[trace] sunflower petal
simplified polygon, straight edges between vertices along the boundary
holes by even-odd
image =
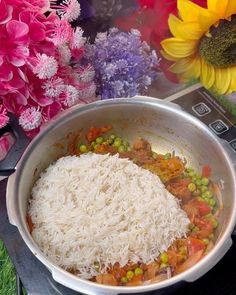
[[[231,0],[207,0],[207,5],[209,10],[215,12],[219,15],[220,18],[225,18],[225,15],[229,2],[235,2]]]
[[[168,22],[171,33],[175,36],[173,37],[180,38],[186,40],[197,40],[203,35],[204,31],[201,31],[197,22],[187,22],[187,23],[182,21],[178,18],[175,16],[171,14],[169,17]]]
[[[201,79],[200,79],[202,84],[208,89],[210,89],[213,85],[215,82],[215,68],[213,66],[209,65],[202,59],[201,60]]]
[[[166,59],[169,61],[171,61],[175,62],[175,61],[179,60],[179,58],[175,58],[166,53],[165,51],[161,50],[160,51],[161,55]]]
[[[232,1],[232,0],[228,2],[228,5],[225,12],[225,18],[227,18],[232,15],[235,14],[236,14],[236,1]]]
[[[178,0],[177,2],[177,6],[179,13],[181,17],[184,21],[196,21],[198,20],[198,16],[202,8],[194,3],[188,0]]]
[[[172,57],[177,58],[183,58],[191,55],[194,54],[197,48],[197,41],[191,40],[185,40],[177,38],[170,38],[166,39],[161,42],[161,46],[162,46],[166,53]]]
[[[199,57],[194,57],[188,67],[186,67],[186,71],[180,74],[179,77],[181,82],[187,82],[191,79],[198,79],[200,76],[200,70],[201,66],[200,59]]]
[[[193,59],[188,57],[187,58],[183,58],[178,60],[175,64],[171,65],[169,68],[170,71],[176,74],[180,74],[186,72],[191,68]]]
[[[230,88],[231,82],[232,81],[231,76],[230,68],[217,68],[219,69],[215,69],[216,76],[215,87],[218,93],[223,94],[227,93]]]
[[[236,66],[230,68],[231,74],[231,81],[230,88],[231,92],[236,92]]]
[[[211,26],[218,22],[219,20],[219,15],[216,13],[205,9],[203,10],[202,10],[198,17],[199,27],[200,25],[201,30],[207,32]]]

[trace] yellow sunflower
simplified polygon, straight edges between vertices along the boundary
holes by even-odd
[[[236,0],[207,0],[207,8],[203,8],[188,0],[178,0],[177,5],[179,13],[179,18],[171,14],[168,21],[170,30],[173,36],[172,38],[164,39],[161,43],[163,49],[162,53],[165,58],[175,63],[168,69],[179,76],[181,82],[186,82],[191,79],[199,79],[206,88],[214,88],[219,94],[227,94],[236,91]]]

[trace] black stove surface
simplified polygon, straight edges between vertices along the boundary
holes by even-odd
[[[1,218],[0,227],[0,237],[4,242],[13,263],[20,278],[29,295],[78,295],[79,293],[65,287],[53,280],[51,274],[43,264],[34,257],[23,241],[16,227],[10,225],[7,215],[6,206],[6,189],[7,179],[0,182],[0,214]],[[236,237],[232,237],[233,241],[232,247],[218,264],[200,279],[192,283],[184,283],[174,287],[169,288],[165,290],[146,293],[144,294],[157,295],[165,295],[169,294],[178,295],[230,295],[236,295]]]

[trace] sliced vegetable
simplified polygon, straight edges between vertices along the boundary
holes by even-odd
[[[202,257],[204,252],[204,250],[200,250],[198,251],[192,255],[182,264],[178,267],[176,271],[178,272],[176,273],[180,273],[190,268],[196,264]]]
[[[204,165],[202,168],[202,177],[204,177],[209,178],[211,175],[211,167],[208,165]]]

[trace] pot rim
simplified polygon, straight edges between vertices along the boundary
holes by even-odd
[[[65,283],[64,281],[65,286],[68,278],[72,284],[79,283],[77,288],[73,286],[69,287],[78,291],[83,287],[85,291],[88,287],[94,287],[101,292],[106,292],[110,291],[110,294],[119,293],[124,293],[145,292],[164,288],[181,281],[193,281],[193,273],[200,272],[205,264],[211,264],[213,268],[212,261],[219,261],[219,252],[226,242],[231,241],[230,236],[234,228],[236,221],[236,184],[234,187],[234,201],[232,213],[229,220],[225,231],[221,236],[212,250],[195,265],[187,270],[168,279],[163,281],[146,285],[129,287],[121,286],[114,286],[102,285],[75,276],[53,263],[50,259],[45,256],[34,241],[29,232],[25,230],[22,218],[16,225],[24,241],[30,249],[33,254],[53,273],[51,274],[59,273],[64,275]],[[219,139],[203,123],[177,106],[173,103],[149,97],[140,96],[132,98],[117,98],[109,100],[97,101],[87,105],[80,106],[75,106],[69,109],[53,118],[35,138],[31,142],[24,152],[18,165],[14,176],[15,180],[13,193],[17,207],[19,182],[21,177],[21,173],[27,162],[29,156],[37,144],[47,136],[47,134],[58,128],[63,124],[82,113],[89,111],[89,110],[101,108],[114,105],[140,105],[156,107],[168,110],[176,115],[186,118],[191,123],[208,134],[221,151],[229,168],[229,172],[233,182],[236,182],[236,174],[230,158]]]

